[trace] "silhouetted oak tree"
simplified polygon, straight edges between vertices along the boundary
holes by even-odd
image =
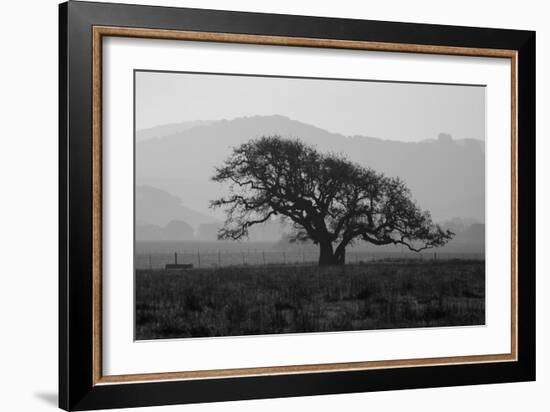
[[[277,216],[292,222],[295,231],[291,237],[292,241],[312,241],[320,246],[319,265],[345,264],[345,247],[361,240],[377,245],[403,245],[415,252],[444,245],[454,234],[433,223],[429,213],[420,209],[411,198],[411,193],[401,179],[387,177],[370,169],[351,162],[340,155],[319,153],[315,148],[297,140],[284,139],[276,135],[252,140],[235,148],[230,156],[221,167],[217,168],[212,180],[229,184],[229,195],[211,202],[211,207],[226,207],[226,223],[217,235],[221,239],[240,239],[247,236],[250,226],[263,223]]]

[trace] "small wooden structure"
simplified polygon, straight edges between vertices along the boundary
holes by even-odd
[[[189,269],[193,268],[193,264],[178,264],[177,253],[176,251],[174,254],[174,263],[172,264],[166,264],[165,267],[166,270],[172,270]]]

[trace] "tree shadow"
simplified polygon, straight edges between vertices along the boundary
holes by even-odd
[[[55,392],[38,392],[34,394],[36,398],[51,406],[57,407],[58,405],[58,394]]]

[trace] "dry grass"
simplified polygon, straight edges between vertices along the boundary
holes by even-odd
[[[200,269],[172,272],[161,270],[138,270],[136,274],[136,339],[221,336],[360,330],[394,328],[475,325],[485,324],[485,281],[483,261],[448,260],[423,262],[376,262],[335,267],[300,266],[249,266]]]

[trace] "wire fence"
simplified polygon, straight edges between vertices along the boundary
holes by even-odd
[[[164,269],[167,264],[175,264],[192,265],[192,268],[206,268],[236,266],[273,265],[306,265],[318,263],[318,251],[302,249],[290,250],[245,250],[239,251],[229,250],[207,250],[195,249],[193,250],[178,250],[168,253],[136,253],[135,258],[135,269]],[[454,259],[477,260],[484,259],[484,254],[478,253],[453,253],[429,252],[418,253],[408,252],[381,252],[359,251],[347,251],[346,256],[346,264],[361,263],[384,260],[443,260]]]

